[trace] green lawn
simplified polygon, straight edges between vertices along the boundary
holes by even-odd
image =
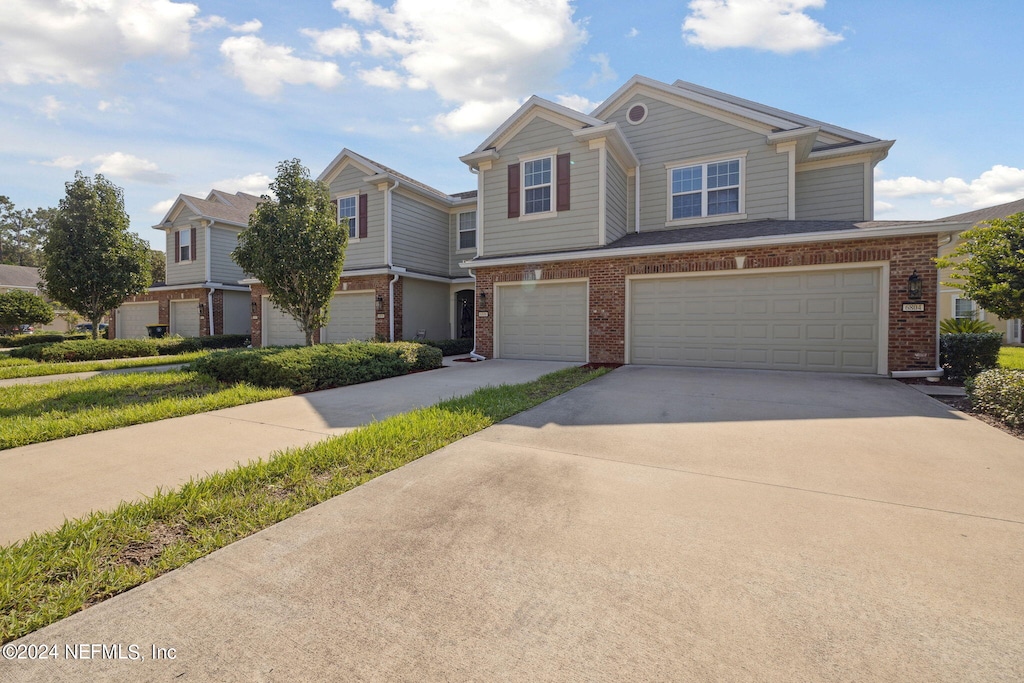
[[[100,376],[84,379],[62,380],[45,384],[8,386],[0,390],[0,449],[8,448],[125,426],[203,412],[290,395],[289,390],[256,388],[246,384],[226,386],[199,372],[146,372]]]
[[[1003,368],[1024,370],[1024,347],[1017,347],[1003,346],[1000,351],[999,362],[999,366]]]
[[[85,518],[66,522],[61,528],[0,549],[0,642],[8,642],[208,554],[466,436],[571,389],[607,372],[574,368],[553,373],[524,384],[481,389],[470,395],[383,420],[309,446],[278,453],[271,458],[186,484],[178,490],[161,492],[145,502],[123,503],[113,512],[97,512]]]
[[[127,368],[189,363],[210,353],[209,351],[198,351],[174,356],[162,356],[69,363],[40,363],[29,359],[11,358],[0,354],[0,379],[18,378]]]

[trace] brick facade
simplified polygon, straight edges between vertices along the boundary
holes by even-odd
[[[389,284],[393,276],[385,274],[363,276],[341,277],[336,291],[356,291],[373,290],[376,303],[377,301],[375,316],[375,334],[378,339],[390,339],[390,327],[388,314]],[[253,284],[251,288],[251,299],[253,308],[251,336],[253,347],[262,347],[262,311],[261,300],[268,290],[261,284]],[[403,332],[402,322],[403,278],[400,277],[394,285],[395,305],[395,339],[401,339]],[[320,343],[320,333],[317,329],[314,333],[314,341]],[[347,284],[347,290],[343,289]]]
[[[476,268],[477,288],[476,351],[485,356],[493,355],[494,283],[533,280],[537,269],[541,270],[541,281],[585,277],[589,282],[589,361],[596,363],[625,363],[626,276],[643,274],[734,271],[738,273],[736,256],[745,257],[743,272],[766,268],[865,263],[885,261],[889,262],[888,365],[889,371],[932,370],[937,367],[936,346],[937,341],[936,316],[937,271],[932,261],[936,254],[936,235],[919,236],[681,253],[488,267],[482,264]],[[921,278],[923,299],[927,304],[923,313],[903,313],[901,304],[907,300],[907,280],[915,269]],[[478,316],[483,311],[489,312],[487,317]]]
[[[170,305],[172,301],[187,300],[196,300],[203,305],[203,309],[200,313],[199,328],[200,336],[209,336],[208,301],[208,289],[203,287],[181,289],[152,291],[130,297],[123,303],[158,302],[158,324],[170,326]],[[223,334],[223,290],[214,290],[214,334]],[[109,314],[109,327],[108,336],[112,339],[116,338],[117,318],[116,309]]]

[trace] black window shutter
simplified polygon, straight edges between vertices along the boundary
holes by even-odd
[[[197,230],[194,226],[191,229],[191,238],[190,255],[190,259],[194,261],[197,259]]]
[[[367,218],[368,212],[368,196],[360,193],[358,203],[358,238],[366,238],[368,234]]]
[[[568,211],[570,208],[570,153],[566,153],[557,155],[556,162],[556,211]]]
[[[174,231],[174,262],[179,264],[180,260],[180,231]]]
[[[507,212],[508,218],[516,218],[520,216],[520,165],[518,163],[508,165],[508,188],[507,193],[508,205]]]

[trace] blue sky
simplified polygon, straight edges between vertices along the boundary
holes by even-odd
[[[876,173],[876,219],[932,219],[1024,197],[1024,92],[1020,74],[1024,4],[1004,1],[708,0],[618,3],[560,0],[314,0],[229,2],[220,0],[3,0],[0,14],[0,191],[22,208],[56,205],[75,170],[104,174],[123,188],[134,231],[153,241],[160,234],[150,228],[179,193],[204,195],[211,187],[262,193],[280,160],[299,157],[315,177],[344,146],[449,193],[475,188],[475,179],[457,158],[472,149],[528,96],[535,94],[588,111],[636,73],[670,83],[677,78],[897,142]]]

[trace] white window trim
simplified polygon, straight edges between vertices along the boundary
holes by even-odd
[[[192,243],[191,236],[192,226],[178,229],[178,233],[181,235],[178,239],[178,262],[191,262],[196,260],[195,247]],[[187,246],[189,249],[189,258],[181,258],[181,249]],[[188,245],[183,244],[184,239],[188,239],[189,243]]]
[[[953,319],[968,319],[983,320],[983,311],[977,302],[961,295],[961,293],[952,294],[952,307],[951,314]],[[966,318],[960,318],[957,314],[957,300],[970,301],[972,306],[973,316]]]
[[[731,154],[700,157],[665,164],[666,174],[666,227],[677,227],[695,224],[703,224],[717,222],[726,222],[746,219],[745,202],[745,193],[746,150]],[[725,214],[706,215],[707,207],[707,164],[727,162],[734,160],[739,161],[738,212]],[[701,191],[702,215],[675,219],[672,215],[672,170],[691,166],[702,166],[702,187]]]
[[[479,238],[477,223],[478,215],[477,210],[473,209],[456,213],[456,253],[473,252],[477,251],[476,243]],[[465,248],[461,247],[461,235],[463,231],[461,229],[461,218],[463,214],[474,213],[474,225],[473,232],[475,236],[474,242],[474,246]]]
[[[535,220],[539,218],[546,218],[556,214],[557,198],[557,153],[546,153],[535,156],[521,158],[519,171],[520,177],[520,212],[519,220]],[[550,207],[548,211],[526,214],[526,199],[527,187],[525,183],[525,169],[528,162],[543,160],[545,158],[550,160],[551,168],[551,179],[548,185],[551,189],[550,194]],[[535,185],[530,188],[543,187],[543,185]]]
[[[342,217],[340,213],[340,205],[342,200],[345,199],[353,198],[355,203],[355,215],[356,229],[353,236],[350,224],[349,229],[349,233],[348,243],[359,242],[359,228],[358,224],[359,216],[359,193],[352,194],[340,195],[335,198],[337,203],[336,218],[339,222]]]

